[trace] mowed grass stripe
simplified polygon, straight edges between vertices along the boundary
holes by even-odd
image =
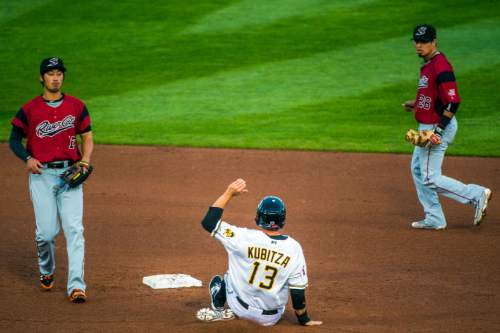
[[[239,30],[246,27],[252,30],[256,26],[264,26],[289,17],[303,17],[314,16],[335,10],[352,11],[356,6],[376,1],[377,0],[310,0],[306,1],[302,0],[243,0],[219,10],[203,18],[196,24],[186,29],[184,33],[214,33],[224,31],[230,31]]]
[[[33,10],[38,7],[47,6],[52,0],[15,0],[17,1],[1,0],[0,17],[0,25],[5,24],[5,23]],[[46,9],[49,7],[45,7]]]
[[[456,42],[450,43],[441,32],[458,28],[460,33],[472,23],[485,18],[493,18],[498,21],[499,2],[477,2],[466,0],[421,1],[416,3],[404,1],[382,0],[356,5],[351,11],[333,10],[298,16],[274,17],[269,22],[257,21],[252,26],[242,25],[237,29],[219,30],[215,33],[199,34],[178,34],[219,12],[238,4],[236,0],[196,1],[188,6],[181,0],[145,4],[132,0],[113,2],[93,0],[74,3],[63,0],[51,2],[65,13],[55,20],[51,12],[38,8],[21,14],[0,25],[0,63],[4,76],[0,83],[4,96],[0,101],[0,138],[6,140],[10,128],[9,121],[21,103],[39,92],[36,69],[42,56],[56,54],[63,56],[70,70],[65,86],[66,91],[93,103],[90,109],[95,121],[94,126],[97,141],[104,140],[117,143],[149,143],[191,145],[278,147],[294,140],[297,149],[308,137],[306,132],[293,132],[294,127],[307,129],[316,125],[315,116],[287,120],[286,124],[279,120],[292,110],[314,110],[316,105],[338,105],[342,99],[351,102],[342,104],[348,117],[339,125],[347,134],[347,142],[355,142],[364,134],[355,130],[360,102],[355,98],[388,87],[409,84],[413,96],[418,69],[418,63],[408,42],[412,27],[419,22],[429,22],[437,25],[440,46],[455,64],[459,81],[468,70],[454,56]],[[373,49],[382,59],[386,53],[396,52],[405,58],[405,73],[411,73],[406,80],[403,76],[376,84],[372,80],[366,90],[347,91],[332,95],[327,82],[339,78],[328,78],[307,62],[318,56],[354,50],[359,46],[365,50],[366,44],[383,46],[385,40],[394,40],[401,37],[402,45],[394,44],[395,49]],[[283,70],[290,70],[288,60],[312,70],[310,77],[300,70],[291,71],[299,83],[313,83],[313,89],[320,88],[316,99],[313,90],[294,90],[295,95],[282,92],[287,86],[280,82],[273,92],[274,81],[261,79],[269,73],[258,73],[251,78],[253,70],[263,68],[281,79],[291,77],[273,70],[273,63]],[[247,104],[232,101],[247,98],[243,90],[271,92],[262,103],[257,93],[249,104],[264,105],[267,110],[225,107],[225,101],[230,101],[231,106]],[[333,65],[354,67],[350,70],[342,68],[350,81],[355,71],[362,85],[365,65],[371,77],[374,71],[361,60]],[[279,136],[279,140],[261,130],[251,120],[259,117],[275,126],[269,130]],[[387,73],[398,70],[401,64],[378,63]],[[315,138],[320,145],[333,146],[326,133]],[[214,80],[233,80],[238,89],[230,89],[229,82],[213,85]],[[266,107],[275,91],[278,99],[272,110]],[[177,100],[170,95],[182,88],[183,95]],[[491,137],[499,126],[482,131]],[[242,75],[248,85],[242,88],[238,75]],[[484,98],[487,103],[495,98],[494,92]],[[299,103],[283,101],[289,96]],[[336,108],[325,109],[336,116]],[[39,38],[42,33],[56,38]],[[472,52],[475,43],[467,40]],[[157,92],[152,102],[149,92]],[[197,108],[190,108],[190,97]],[[374,121],[376,128],[387,128]],[[261,87],[256,86],[259,82],[269,83]],[[320,82],[313,82],[313,75],[317,76]],[[326,58],[325,65],[329,68],[331,64]],[[477,92],[483,91],[482,87],[475,87]],[[218,95],[215,88],[223,88]],[[129,99],[135,94],[138,99]]]
[[[167,122],[136,120],[126,126],[128,132],[118,131],[111,125],[99,126],[99,131],[111,132],[110,143],[119,143],[130,140],[131,135],[135,137],[133,144],[170,144],[182,146],[197,146],[222,147],[296,149],[411,153],[412,147],[404,139],[404,134],[408,128],[415,128],[416,124],[412,114],[403,111],[400,104],[404,96],[414,96],[416,84],[413,80],[385,86],[360,95],[337,98],[321,103],[306,105],[272,113],[242,114],[236,117],[221,114],[215,119],[197,119],[193,114],[193,121],[189,122],[183,117],[174,117]],[[500,96],[495,92],[500,84],[500,65],[483,67],[459,76],[459,86],[463,100],[457,115],[459,122],[459,131],[454,143],[447,152],[452,155],[500,156],[500,148],[497,144],[500,140],[500,113],[495,106],[500,104]]]
[[[0,39],[0,65],[3,69],[5,80],[1,82],[8,90],[4,99],[0,100],[0,111],[18,107],[20,92],[30,94],[37,92],[37,85],[31,85],[33,78],[32,68],[37,66],[40,58],[49,54],[58,54],[64,57],[71,69],[72,78],[66,84],[66,88],[85,99],[89,97],[122,93],[186,78],[194,78],[211,75],[218,72],[270,62],[299,58],[318,53],[353,47],[357,45],[399,36],[409,36],[415,22],[432,21],[440,28],[462,24],[495,15],[494,4],[477,5],[467,0],[422,1],[415,4],[406,1],[382,0],[357,7],[352,11],[332,11],[311,17],[292,17],[264,27],[255,26],[234,32],[205,35],[193,35],[177,34],[203,17],[233,3],[229,0],[211,1],[198,1],[188,6],[181,0],[176,0],[148,5],[131,0],[113,3],[94,0],[67,5],[65,1],[57,2],[66,14],[55,21],[44,10],[35,10],[4,27]],[[59,37],[46,39],[40,38],[40,30],[46,35]]]
[[[126,123],[132,119],[127,114],[158,121],[167,120],[173,117],[215,118],[227,115],[232,117],[247,113],[270,113],[293,107],[329,100],[336,97],[357,95],[379,87],[407,80],[417,80],[419,63],[414,54],[413,47],[407,37],[364,45],[339,52],[329,52],[309,57],[223,73],[206,78],[185,80],[134,93],[92,99],[88,101],[98,120],[113,119],[118,122]],[[500,61],[498,56],[499,47],[490,41],[500,39],[499,23],[490,19],[479,23],[463,26],[459,29],[448,30],[444,29],[440,33],[444,41],[441,45],[450,45],[448,54],[457,69],[457,74]],[[474,61],[470,61],[472,52],[474,52]]]
[[[338,98],[322,103],[307,105],[283,111],[270,116],[261,114],[242,116],[241,124],[251,120],[258,130],[252,134],[249,140],[254,144],[263,139],[258,136],[267,133],[268,141],[281,148],[330,149],[342,151],[394,152],[409,153],[413,150],[403,139],[405,131],[409,128],[416,128],[416,122],[412,114],[404,112],[400,105],[404,97],[413,98],[417,84],[413,81],[407,81],[392,85],[384,86],[361,95]],[[495,66],[487,66],[461,74],[458,80],[462,101],[457,114],[459,129],[455,142],[448,151],[450,155],[500,156],[500,146],[496,143],[500,141],[500,112],[496,107],[500,101],[500,96],[496,92],[500,82],[500,64]],[[295,133],[295,136],[285,137],[284,133]],[[229,123],[219,125],[223,127]]]

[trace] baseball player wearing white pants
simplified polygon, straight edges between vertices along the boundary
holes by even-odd
[[[51,169],[47,168],[40,174],[29,174],[29,186],[35,214],[36,226],[36,240],[38,252],[38,261],[41,275],[52,275],[55,271],[55,239],[61,229],[58,220],[59,216],[66,240],[68,255],[68,275],[67,292],[69,296],[74,289],[85,290],[86,286],[84,279],[84,238],[83,233],[84,229],[82,221],[83,211],[83,192],[82,185],[75,188],[66,190],[58,195],[54,195],[55,188],[63,183],[60,176],[67,168]]]
[[[413,154],[411,168],[413,178],[417,192],[418,198],[424,210],[425,216],[423,220],[412,222],[411,227],[419,229],[441,230],[446,228],[447,224],[439,199],[438,193],[464,204],[473,205],[475,209],[473,225],[479,225],[486,213],[488,202],[491,198],[493,192],[484,186],[473,184],[465,184],[455,179],[442,175],[442,166],[447,148],[453,141],[457,131],[458,123],[455,115],[461,101],[453,69],[447,58],[437,48],[436,30],[432,25],[422,24],[415,27],[413,34],[413,39],[416,52],[424,61],[421,67],[417,93],[415,100],[406,101],[403,106],[406,111],[414,113],[414,117],[418,122],[420,131],[424,130],[431,131],[430,144],[425,147],[416,146]]]
[[[238,179],[229,185],[226,190],[209,209],[201,224],[216,239],[221,242],[228,254],[229,266],[224,278],[218,275],[212,278],[209,286],[211,299],[211,308],[205,308],[198,311],[197,318],[207,322],[233,319],[235,315],[240,318],[249,320],[263,326],[275,325],[281,318],[285,310],[289,291],[297,318],[300,324],[307,326],[321,325],[322,321],[313,321],[307,315],[305,300],[305,290],[308,285],[307,269],[302,249],[299,243],[287,235],[282,234],[281,230],[284,226],[286,214],[285,206],[282,200],[275,196],[266,196],[258,205],[255,221],[260,230],[237,227],[221,220],[224,208],[232,197],[247,192],[246,183],[243,179]],[[224,309],[226,301],[230,309]]]
[[[66,94],[61,91],[66,71],[63,60],[57,57],[42,59],[40,66],[40,82],[43,86],[43,93],[24,104],[12,119],[12,128],[9,140],[10,147],[16,156],[24,162],[29,173],[29,187],[36,220],[36,243],[38,251],[38,260],[40,275],[40,288],[45,291],[52,291],[55,281],[55,239],[60,230],[61,223],[66,238],[68,257],[67,295],[72,303],[84,303],[87,298],[84,277],[83,193],[81,185],[63,191],[61,187],[63,181],[60,177],[72,164],[78,161],[89,164],[93,149],[93,139],[90,115],[82,100]],[[81,151],[77,139],[78,135],[81,140]],[[23,145],[23,138],[26,138],[26,146]]]

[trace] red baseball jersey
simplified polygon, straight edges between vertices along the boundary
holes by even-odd
[[[436,124],[440,123],[440,117],[443,112],[443,108],[450,103],[459,103],[460,99],[452,66],[443,54],[437,53],[431,60],[427,62],[421,67],[415,106],[415,118],[419,123],[430,124]]]
[[[91,130],[91,120],[87,109],[85,105],[82,101],[75,97],[67,95],[63,95],[62,103],[56,107],[49,106],[42,96],[38,96],[28,102],[17,112],[16,116],[12,119],[11,124],[21,129],[27,139],[27,151],[35,158],[43,163],[64,160],[78,161],[81,157],[77,142],[76,135],[85,133]]]

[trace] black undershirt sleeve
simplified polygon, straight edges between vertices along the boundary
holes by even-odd
[[[22,141],[24,134],[23,135],[23,130],[15,126],[12,126],[12,128],[9,139],[9,145],[11,149],[17,157],[24,161],[26,161],[27,157],[30,155],[23,145]]]
[[[452,119],[445,115],[444,116],[444,111],[448,111],[454,114],[455,114],[458,108],[459,104],[460,103],[450,103],[446,105],[445,105],[442,111],[443,113],[443,114],[440,115],[440,122],[439,127],[440,127],[444,130],[451,120]]]
[[[81,135],[86,133],[92,130],[91,125],[88,126],[81,132],[76,133]]]
[[[456,80],[453,72],[451,71],[446,71],[439,73],[439,74],[436,79],[438,85],[439,85],[446,82],[455,82]]]
[[[211,233],[215,228],[217,224],[221,218],[223,213],[223,209],[218,207],[209,207],[209,209],[207,213],[201,222],[201,223],[203,227],[206,231]]]
[[[305,297],[305,290],[303,289],[290,289],[290,293],[294,310],[302,310],[306,308]],[[306,310],[303,314],[299,315],[295,312],[297,319],[301,325],[305,325],[306,323],[310,321],[310,319],[308,315]]]
[[[290,293],[292,302],[292,305],[295,310],[301,310],[305,308],[306,307],[305,300],[305,290],[303,289],[290,289]]]

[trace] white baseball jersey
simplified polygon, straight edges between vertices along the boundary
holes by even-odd
[[[229,263],[228,274],[233,288],[239,298],[252,307],[267,310],[277,309],[285,306],[288,300],[288,289],[306,289],[308,282],[306,264],[302,249],[299,243],[289,236],[272,237],[260,230],[237,227],[220,220],[211,235],[221,242],[228,254]]]

